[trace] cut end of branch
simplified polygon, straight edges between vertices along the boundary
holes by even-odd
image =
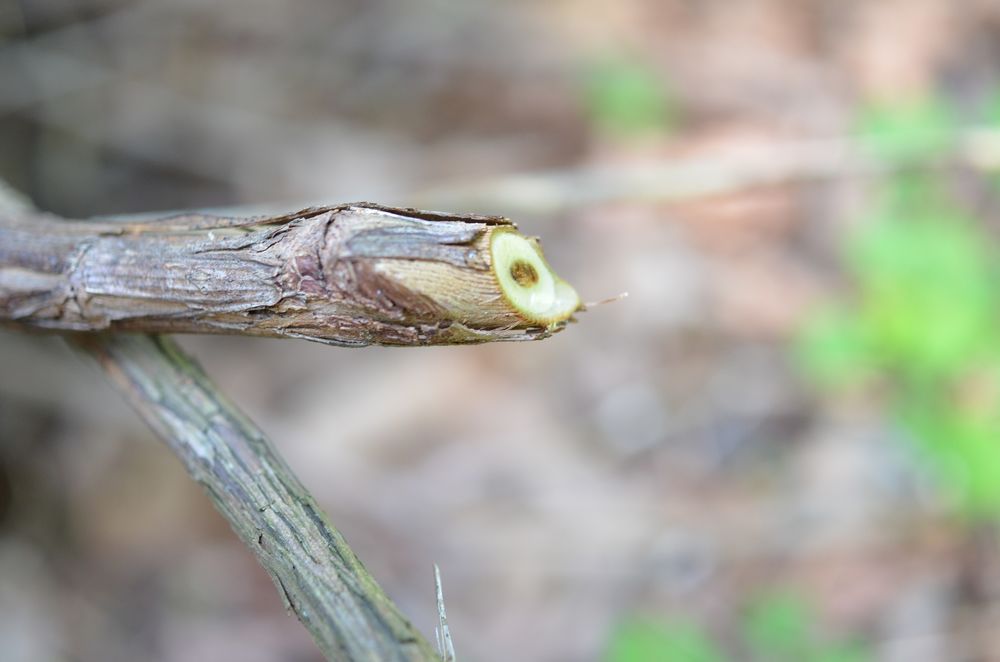
[[[222,333],[299,338],[352,347],[376,344],[403,346],[462,344],[546,338],[562,328],[583,305],[574,289],[551,270],[536,240],[520,235],[512,222],[504,217],[448,214],[357,203],[304,210],[274,217],[216,217],[194,214],[140,222],[79,222],[33,217],[30,224],[0,217],[0,279],[11,286],[0,289],[0,320],[41,328],[81,331],[134,331],[164,333]]]
[[[374,207],[356,207],[339,212],[331,229],[333,238],[329,253],[333,268],[328,279],[350,300],[365,305],[367,316],[384,321],[400,333],[400,342],[380,341],[384,344],[452,344],[545,338],[563,327],[582,306],[575,289],[556,275],[545,259],[537,240],[523,236],[509,220],[498,217],[416,216],[413,211]]]
[[[545,260],[537,240],[530,239],[512,230],[495,230],[492,234],[490,246],[492,268],[505,302],[530,323],[550,327],[567,320],[581,308],[581,300],[574,288],[557,276]]]

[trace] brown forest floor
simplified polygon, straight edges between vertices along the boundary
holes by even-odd
[[[723,644],[733,646],[746,605],[765,590],[789,587],[815,607],[824,634],[865,638],[879,661],[1000,661],[1000,559],[995,540],[952,519],[875,402],[822,396],[798,375],[788,347],[812,304],[846,285],[837,259],[841,238],[864,207],[865,181],[842,181],[765,189],[678,204],[619,202],[552,214],[518,214],[522,230],[542,236],[554,267],[592,301],[628,290],[629,299],[582,315],[579,323],[546,343],[451,349],[347,351],[303,343],[224,338],[182,338],[233,398],[270,434],[375,575],[425,633],[434,632],[432,563],[442,568],[451,626],[461,660],[599,660],[615,623],[633,613],[697,622]],[[530,170],[707,156],[738,146],[845,135],[865,102],[936,92],[970,105],[1000,84],[1000,5],[986,0],[796,0],[418,1],[20,2],[0,0],[0,172],[48,208],[72,217],[235,204],[361,200],[407,204],[435,188]],[[0,657],[6,660],[314,660],[318,657],[304,630],[283,612],[271,584],[177,463],[86,365],[52,339],[2,333],[0,342]],[[623,140],[592,129],[577,82],[584,64],[609,54],[643,60],[662,78],[676,115],[671,131]]]

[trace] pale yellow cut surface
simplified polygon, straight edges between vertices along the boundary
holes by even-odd
[[[581,307],[581,301],[574,288],[557,276],[545,260],[537,243],[513,231],[497,231],[492,234],[490,245],[492,266],[503,296],[516,312],[532,323],[548,326],[566,320]]]

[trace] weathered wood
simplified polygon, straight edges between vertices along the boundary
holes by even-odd
[[[189,473],[203,486],[215,505],[272,578],[287,606],[306,627],[328,661],[378,661],[423,662],[439,659],[425,639],[410,624],[380,588],[262,432],[218,391],[197,364],[170,340],[155,335],[73,334],[70,340],[97,361],[118,388],[153,429],[181,459]],[[74,245],[72,233],[59,234],[49,242],[34,232],[37,243],[0,244],[0,249],[7,256],[14,255],[34,273],[58,275],[57,260],[42,259],[67,236],[66,245]],[[30,218],[30,204],[0,181],[0,217]],[[77,235],[89,237],[89,229],[80,227]],[[44,297],[45,287],[37,287],[36,294]]]
[[[273,580],[288,607],[307,628],[328,660],[417,661],[441,659],[388,598],[261,431],[215,388],[198,365],[168,338],[128,334],[78,334],[72,340],[95,359],[150,426],[182,460],[189,474],[200,483],[245,545],[251,549]]]
[[[527,257],[542,271],[542,282],[500,279],[492,242],[498,233],[509,233],[524,241],[510,221],[500,217],[450,215],[362,203],[310,209],[274,217],[232,218],[186,215],[149,222],[114,223],[66,220],[29,213],[0,215],[0,322],[21,327],[73,331],[116,331],[222,333],[302,338],[346,346],[453,344],[543,338],[562,328],[580,305],[575,293],[549,271],[535,242]],[[520,291],[533,295],[540,314],[518,305]]]

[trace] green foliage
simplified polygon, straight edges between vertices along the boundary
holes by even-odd
[[[986,125],[994,128],[1000,125],[1000,89],[994,89],[987,99],[984,105],[983,119]]]
[[[930,176],[911,173],[891,177],[869,218],[865,219],[847,247],[847,263],[855,283],[853,300],[819,311],[800,335],[799,356],[806,372],[825,385],[842,388],[877,378],[888,390],[893,417],[912,435],[933,469],[965,513],[976,517],[1000,515],[1000,306],[997,283],[998,251],[986,233],[944,193],[942,183]],[[940,148],[942,137],[952,134],[938,106],[932,105],[884,113],[871,123],[881,129],[870,138],[875,151],[889,156],[926,154]]]
[[[994,340],[995,299],[990,286],[990,264],[984,241],[973,224],[956,211],[916,199],[889,204],[887,210],[870,219],[852,247],[852,267],[861,285],[862,297],[859,321],[863,324],[870,350],[876,352],[886,366],[907,373],[906,378],[922,380],[951,378],[961,374],[975,358],[988,349]]]
[[[808,604],[794,594],[786,591],[779,591],[762,596],[751,607],[744,622],[744,638],[754,660],[773,662],[862,662],[871,659],[868,651],[859,644],[827,640],[816,631],[815,618]]]
[[[981,391],[974,394],[972,402],[967,402],[953,394],[948,398],[932,392],[923,397],[916,393],[900,400],[898,417],[901,423],[911,432],[943,483],[953,494],[965,513],[976,518],[996,517],[1000,508],[1000,455],[998,431],[1000,427],[1000,380],[995,359],[994,366],[986,366],[988,374],[977,377],[970,371],[971,389]]]
[[[784,659],[788,658],[803,659],[806,651],[810,645],[812,621],[808,606],[792,593],[778,592],[760,598],[750,609],[744,624],[744,636],[750,647],[758,657],[769,656]]]
[[[592,124],[599,130],[620,137],[625,137],[669,130],[674,122],[674,108],[663,81],[655,72],[641,62],[619,57],[612,57],[594,63],[589,69],[585,78],[584,93],[585,108]]]
[[[862,111],[860,121],[860,131],[870,149],[877,155],[888,160],[902,160],[926,158],[939,155],[950,147],[955,139],[957,123],[953,111],[939,99],[930,98],[903,101],[874,105]]]
[[[875,372],[876,368],[872,363],[876,357],[870,352],[866,330],[854,311],[842,306],[829,305],[816,311],[801,332],[798,344],[798,361],[804,372],[816,381],[827,387],[840,387],[853,386]]]
[[[918,184],[902,181],[877,212],[864,222],[848,248],[848,262],[857,284],[857,298],[852,308],[832,307],[820,312],[805,331],[805,366],[822,381],[842,384],[854,376],[874,370],[889,371],[908,381],[921,382],[960,377],[971,363],[990,353],[997,340],[995,323],[998,300],[990,286],[993,269],[988,244],[973,224],[958,211],[941,204],[928,195],[910,195],[902,191]]]
[[[704,630],[688,623],[664,622],[636,619],[626,621],[614,632],[605,662],[727,662],[734,659],[747,659],[757,662],[866,662],[872,658],[864,646],[832,640],[822,635],[810,606],[790,592],[780,591],[762,595],[750,606],[741,622],[739,639],[734,644],[749,655],[736,658],[725,654]]]
[[[607,662],[725,662],[726,658],[717,650],[708,636],[695,626],[684,623],[657,623],[645,620],[631,620],[621,624],[613,636],[606,658]]]

